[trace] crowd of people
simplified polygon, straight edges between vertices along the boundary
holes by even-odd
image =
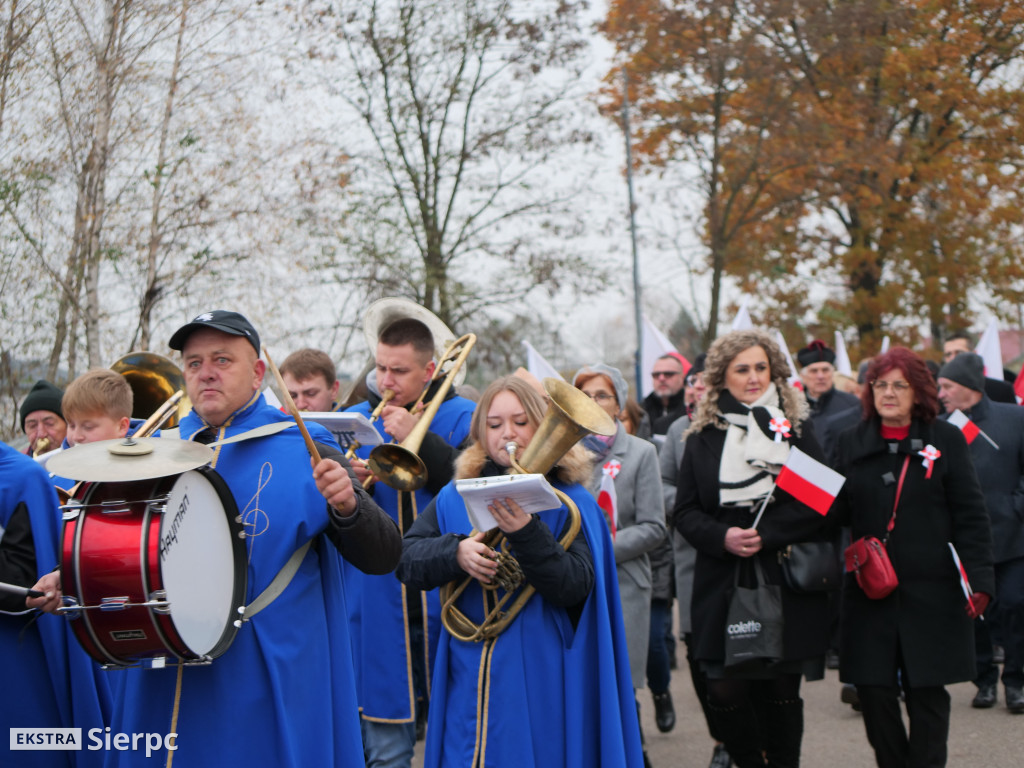
[[[167,342],[179,354],[189,411],[173,429],[137,434],[132,388],[119,372],[92,369],[62,389],[39,380],[20,404],[26,451],[0,445],[0,641],[20,695],[0,699],[0,721],[30,734],[49,728],[79,728],[95,741],[72,749],[12,750],[0,763],[21,766],[233,765],[410,767],[420,739],[424,766],[651,766],[638,714],[649,700],[659,732],[677,727],[670,680],[681,653],[707,726],[710,768],[791,768],[800,765],[804,720],[801,686],[838,667],[843,700],[862,713],[867,738],[880,767],[945,766],[951,709],[946,685],[973,680],[977,709],[997,705],[1000,677],[1007,711],[1024,712],[1024,414],[1007,382],[988,377],[966,334],[947,339],[941,366],[902,346],[875,356],[840,386],[834,350],[816,339],[796,353],[801,387],[794,386],[788,355],[769,334],[753,329],[727,332],[692,362],[673,352],[653,362],[650,395],[634,399],[620,370],[603,362],[583,366],[557,388],[520,369],[477,391],[451,386],[444,351],[455,335],[425,310],[397,300],[366,330],[374,359],[356,397],[343,398],[332,359],[321,350],[298,348],[275,370],[251,321],[234,311],[208,310],[181,326]],[[143,596],[145,627],[99,631],[75,595],[106,551],[84,558],[78,551],[100,481],[46,471],[49,458],[96,457],[100,447],[149,441],[189,440],[226,504],[222,513],[237,530],[237,617],[203,616],[224,634],[214,654],[183,652],[193,631],[156,590]],[[372,449],[320,424],[329,413],[372,425],[381,442],[402,444],[417,432],[415,451],[425,470],[416,488],[390,486]],[[737,660],[733,647],[737,597],[752,592],[774,596],[764,624],[779,623],[772,645]],[[150,580],[170,565],[171,547],[197,546],[184,522],[191,506],[172,492],[155,516]],[[526,472],[553,494],[539,508],[511,482],[485,504],[495,528],[478,530],[462,489]],[[778,480],[795,455],[844,478],[833,502],[821,507]],[[894,574],[885,596],[866,587],[851,545],[877,540]],[[798,552],[817,552],[842,578],[810,587],[791,576]],[[580,428],[565,445],[553,437],[551,414]],[[283,408],[264,394],[268,365],[282,385]],[[140,610],[134,599],[111,594],[101,610]],[[158,453],[126,461],[160,475]],[[147,522],[155,500],[142,499]]]

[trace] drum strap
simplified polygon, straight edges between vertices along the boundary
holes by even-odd
[[[294,576],[312,543],[312,538],[294,553],[263,592],[252,601],[249,605],[245,607],[244,616],[246,620],[250,619],[274,601],[287,587]]]

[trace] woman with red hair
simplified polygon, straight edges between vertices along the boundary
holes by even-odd
[[[871,361],[863,394],[863,420],[838,438],[838,470],[847,478],[834,510],[843,524],[850,525],[853,541],[868,535],[884,540],[900,584],[885,598],[872,599],[860,588],[852,572],[845,577],[841,623],[840,680],[856,685],[868,738],[880,767],[945,766],[951,701],[944,686],[975,678],[973,620],[983,612],[994,589],[989,521],[965,439],[958,428],[936,418],[939,409],[936,384],[924,361],[907,348],[895,347]],[[949,544],[959,555],[973,593],[966,599]],[[908,735],[900,711],[900,689],[904,693],[910,726]]]

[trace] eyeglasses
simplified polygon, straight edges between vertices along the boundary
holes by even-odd
[[[601,403],[614,399],[614,395],[602,392],[599,392],[591,394],[584,392],[586,395],[596,402]]]
[[[884,392],[891,388],[897,393],[903,393],[910,389],[910,384],[905,381],[897,381],[891,382],[880,380],[873,380],[871,384],[872,389],[877,392]]]
[[[681,375],[681,371],[652,371],[651,375],[653,379],[654,378],[670,378],[677,375]]]

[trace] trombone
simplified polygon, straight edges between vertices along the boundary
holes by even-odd
[[[515,442],[507,445],[513,471],[520,474],[536,473],[544,475],[586,434],[612,435],[616,428],[611,417],[579,390],[559,379],[545,378],[543,384],[549,398],[549,408],[518,462],[515,456]],[[492,582],[479,584],[486,591],[493,591],[500,587],[505,591],[478,625],[454,605],[473,579],[467,575],[459,582],[450,582],[440,587],[441,622],[453,637],[466,642],[477,642],[497,637],[516,617],[536,590],[530,584],[522,586],[525,576],[510,550],[509,543],[500,528],[495,528],[486,535],[482,542],[495,551],[498,570]],[[567,494],[554,487],[555,494],[569,510],[569,527],[558,541],[567,550],[581,529],[581,515],[578,507]],[[502,608],[514,597],[512,604],[506,611]]]
[[[412,411],[416,410],[423,401],[431,386],[437,381],[443,379],[442,383],[427,405],[413,429],[400,444],[390,443],[377,446],[372,450],[367,460],[367,465],[375,477],[390,487],[400,491],[416,491],[426,483],[426,467],[418,452],[434,417],[446,397],[449,390],[477,339],[475,334],[470,333],[462,336],[450,344],[441,357],[434,375],[424,389]]]

